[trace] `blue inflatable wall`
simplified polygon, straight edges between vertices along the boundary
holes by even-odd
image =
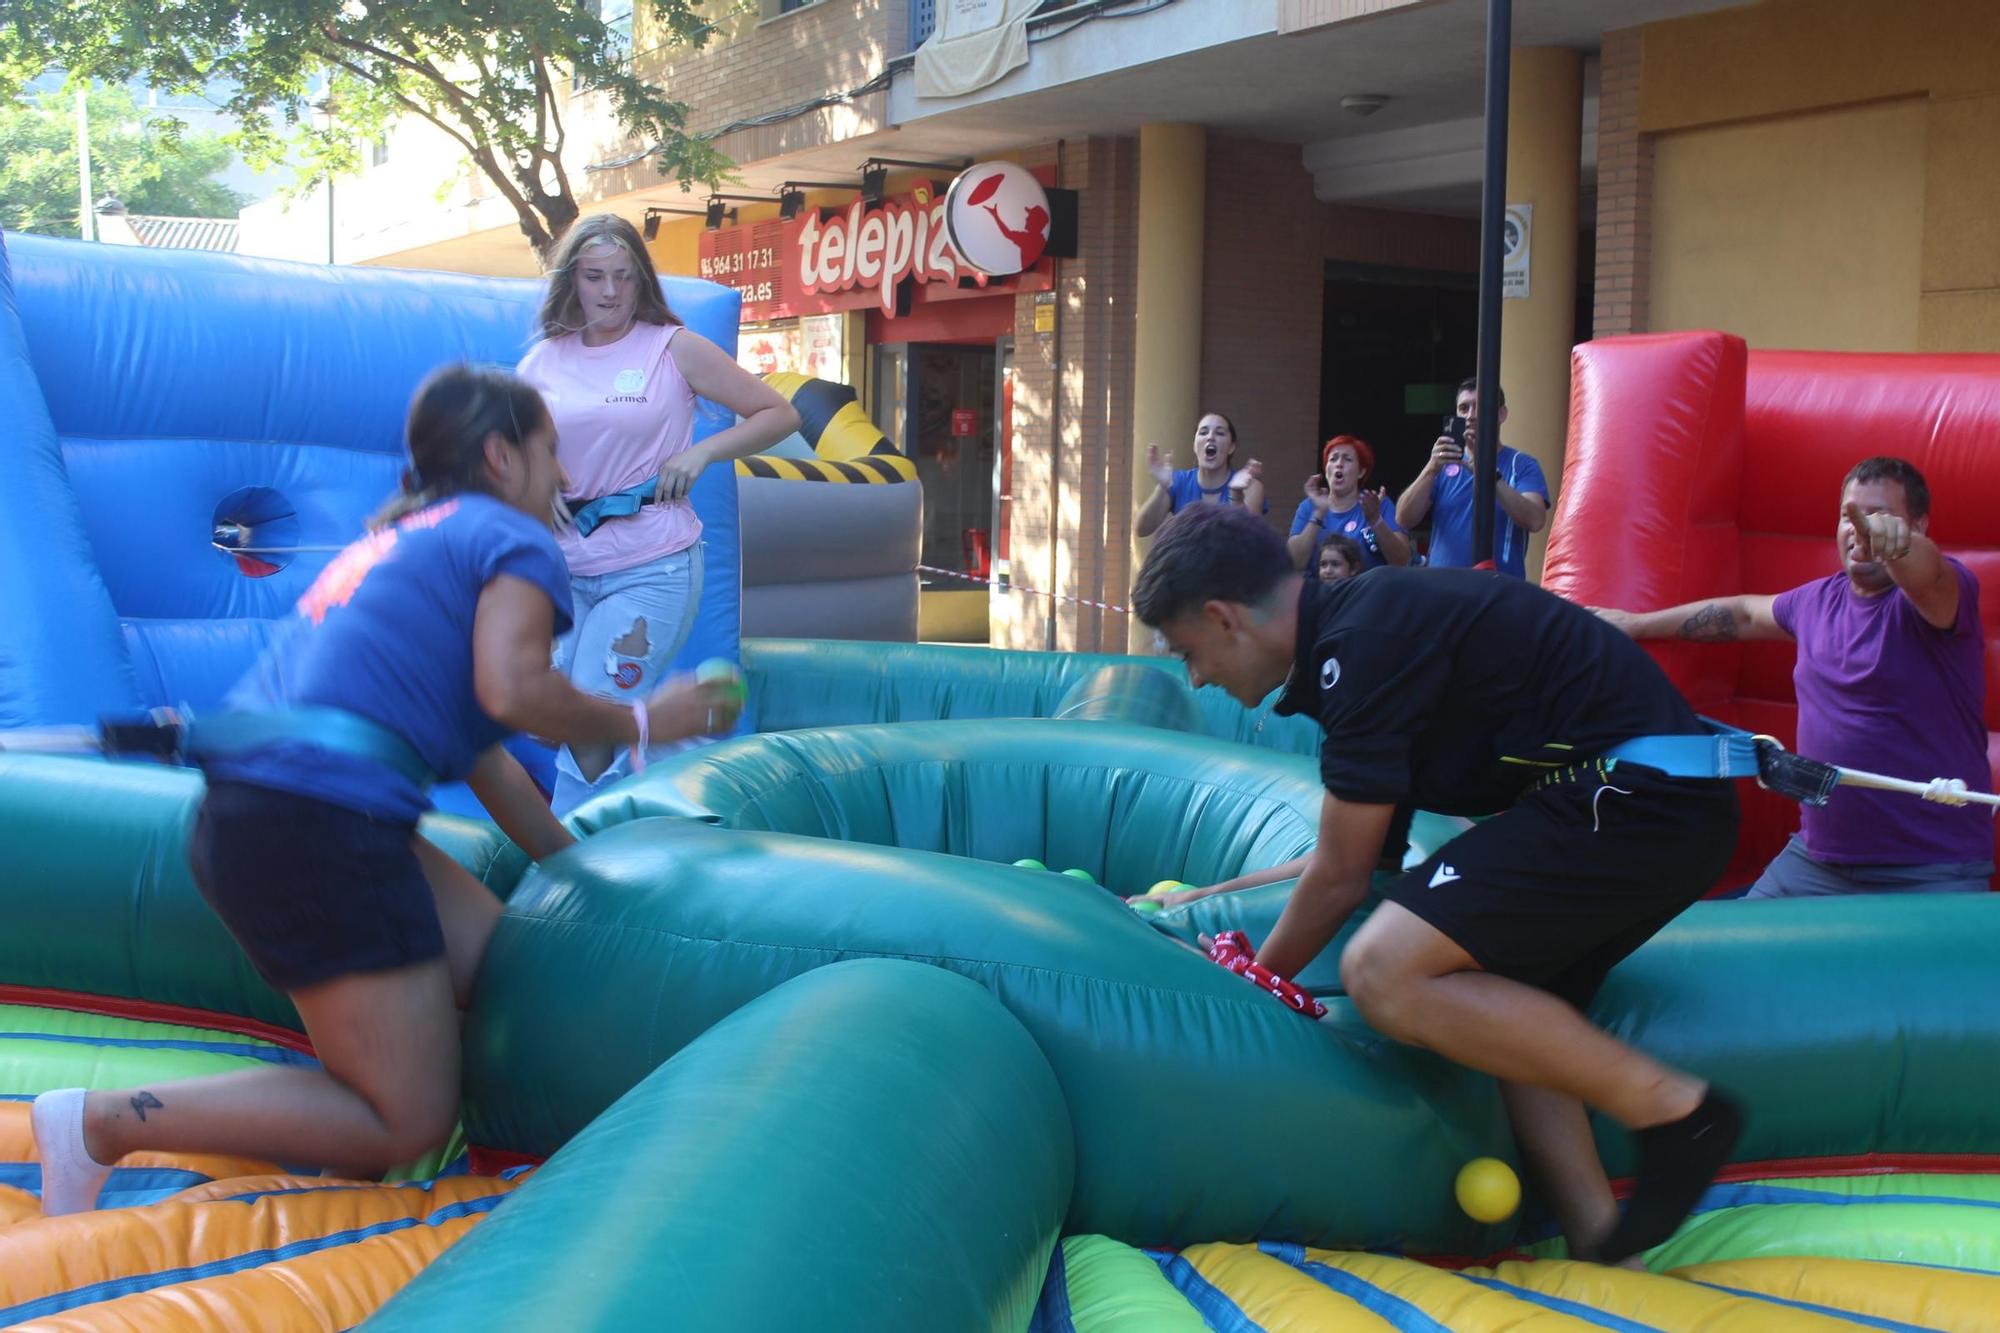
[[[249,666],[274,623],[399,483],[403,417],[415,385],[438,364],[459,359],[512,366],[527,348],[540,282],[366,268],[333,268],[14,235],[0,239],[0,508],[0,728],[91,721],[109,710],[175,704],[213,707]],[[707,576],[700,616],[679,661],[738,657],[739,575],[735,473],[711,467],[692,497],[705,529]],[[667,298],[688,325],[727,348],[734,348],[740,300],[729,288],[669,278]],[[211,541],[216,523],[230,519],[250,526],[253,546],[281,545],[297,553],[260,557],[283,568],[258,578]],[[733,418],[703,403],[698,436],[726,426]]]

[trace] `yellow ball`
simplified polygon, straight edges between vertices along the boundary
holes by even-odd
[[[1483,1223],[1497,1223],[1511,1217],[1519,1207],[1522,1189],[1515,1173],[1504,1161],[1490,1157],[1481,1157],[1468,1162],[1458,1173],[1455,1183],[1455,1194],[1460,1207],[1470,1218]]]
[[[1179,890],[1186,887],[1181,881],[1173,880],[1163,880],[1155,883],[1148,889],[1148,895],[1162,895]]]

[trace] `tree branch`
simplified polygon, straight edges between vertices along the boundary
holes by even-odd
[[[394,101],[426,120],[462,146],[470,154],[476,153],[480,147],[473,140],[431,110],[399,90],[385,84],[374,74],[344,57],[329,54],[327,58],[333,63],[386,93]]]
[[[415,60],[385,48],[346,37],[329,26],[322,30],[328,40],[358,54],[383,60],[402,68],[436,87],[468,124],[479,124],[479,108],[474,101],[426,60]],[[385,86],[380,78],[368,74],[348,65],[350,69],[377,86]],[[479,131],[482,141],[488,137],[482,124]]]

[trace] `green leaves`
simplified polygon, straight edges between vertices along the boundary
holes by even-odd
[[[545,254],[578,212],[562,156],[571,87],[607,94],[618,125],[653,150],[661,172],[713,184],[729,169],[727,160],[685,129],[688,108],[636,73],[630,39],[606,27],[596,0],[10,0],[0,27],[0,96],[11,96],[48,67],[115,82],[138,78],[168,90],[221,89],[239,128],[232,145],[255,167],[291,160],[311,180],[356,169],[367,145],[399,117],[421,117],[457,141],[469,162],[515,205],[525,236]],[[640,44],[655,65],[662,48],[700,47],[712,30],[701,0],[636,0]]]
[[[245,201],[213,178],[229,166],[230,149],[220,136],[187,134],[185,124],[167,114],[143,112],[123,87],[93,87],[88,96],[94,194],[116,196],[135,214],[234,218]],[[67,236],[80,236],[77,147],[73,92],[43,94],[0,106],[0,228]]]

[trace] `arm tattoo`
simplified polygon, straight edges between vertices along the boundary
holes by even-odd
[[[129,1099],[132,1108],[142,1123],[146,1120],[146,1110],[151,1109],[163,1109],[164,1103],[149,1091],[142,1091]]]
[[[1730,607],[1713,603],[1691,615],[1679,628],[1678,637],[1695,642],[1718,642],[1733,641],[1738,637],[1735,615]]]

